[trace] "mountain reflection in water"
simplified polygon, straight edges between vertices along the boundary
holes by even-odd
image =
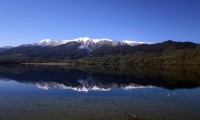
[[[0,120],[79,120],[130,120],[128,114],[140,116],[142,120],[192,120],[200,120],[199,111],[200,113],[200,86],[200,72],[198,66],[142,66],[124,67],[102,66],[64,66],[66,67],[56,66],[16,65],[5,65],[0,67]]]
[[[74,67],[46,66],[22,65],[5,65],[0,67],[0,79],[7,80],[14,80],[18,82],[23,83],[35,85],[39,88],[46,89],[52,88],[71,89],[79,91],[99,90],[103,91],[107,91],[111,89],[120,88],[124,89],[137,88],[144,88],[157,86],[158,87],[162,87],[168,89],[190,88],[194,88],[200,86],[200,73],[199,69],[200,67],[196,66],[135,66],[127,68],[128,67],[124,67],[118,68],[120,67],[106,66],[78,66]]]

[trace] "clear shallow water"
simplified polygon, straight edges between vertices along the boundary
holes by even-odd
[[[198,67],[181,67],[155,68],[150,67],[150,69],[145,67],[139,68],[123,69],[125,68],[109,68],[105,67],[101,68],[97,67],[83,67],[83,66],[74,68],[64,67],[31,66],[0,66],[0,120],[67,120],[128,120],[128,114],[138,115],[145,120],[200,120],[200,92],[199,83],[200,83]]]

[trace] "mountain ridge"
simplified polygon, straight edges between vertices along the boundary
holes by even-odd
[[[44,39],[39,41],[35,43],[29,44],[23,44],[19,46],[27,46],[25,47],[32,46],[40,46],[44,47],[49,46],[58,46],[72,42],[76,42],[81,44],[79,48],[82,49],[86,49],[90,51],[91,52],[95,49],[96,49],[103,46],[113,46],[124,45],[128,45],[133,46],[143,44],[154,44],[150,42],[145,42],[133,41],[129,40],[117,41],[105,38],[95,39],[94,39],[87,37],[81,37],[79,38],[78,38],[70,40],[59,40],[57,41],[49,39]]]
[[[152,44],[152,42],[142,42],[138,41],[126,40],[119,41],[113,40],[107,38],[93,39],[89,37],[81,37],[79,38],[78,38],[70,40],[61,40],[57,41],[49,39],[40,40],[40,41],[33,44],[34,45],[39,45],[43,46],[42,45],[46,46],[50,45],[48,46],[56,46],[68,43],[69,42],[76,42],[84,44],[87,44],[89,42],[93,44],[97,44],[98,42],[107,41],[117,43],[123,43],[128,45],[143,44]]]
[[[24,63],[29,62],[27,63],[34,62],[59,62],[71,60],[76,60],[76,61],[88,64],[92,63],[105,64],[116,64],[114,65],[121,64],[158,64],[162,63],[173,64],[200,64],[200,45],[195,43],[189,42],[178,42],[170,40],[161,43],[149,44],[139,43],[141,44],[130,45],[107,40],[93,40],[86,38],[82,39],[76,39],[75,41],[71,41],[57,46],[49,45],[49,43],[55,44],[51,40],[47,39],[47,40],[40,41],[40,45],[35,44],[31,45],[24,45],[4,50],[0,52],[0,63]],[[45,42],[47,45],[42,44]]]

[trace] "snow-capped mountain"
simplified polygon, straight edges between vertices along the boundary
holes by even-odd
[[[133,46],[143,44],[153,44],[150,42],[141,42],[128,40],[124,40],[120,42],[121,41],[117,41],[105,38],[99,39],[92,39],[88,37],[84,37],[82,38],[78,38],[71,40],[62,40],[56,41],[49,39],[40,40],[40,41],[33,44],[29,44],[32,45],[47,46],[56,46],[64,44],[71,42],[77,42],[83,45],[84,46],[99,46],[104,45],[115,46],[120,44],[120,43],[124,45],[128,45]]]
[[[148,44],[149,45],[153,43],[149,42],[144,42],[132,41],[128,40],[124,40],[120,43],[127,45],[134,46],[144,44]]]
[[[36,46],[57,46],[58,44],[58,42],[56,41],[54,41],[50,39],[43,39],[45,40],[41,40],[38,42],[31,45]]]
[[[96,48],[98,48],[104,46],[111,46],[124,45],[128,45],[132,46],[144,44],[153,44],[150,42],[142,42],[126,40],[121,41],[117,41],[105,38],[97,39],[92,39],[88,37],[81,37],[83,38],[78,38],[70,40],[61,40],[57,41],[49,39],[45,39],[35,43],[26,45],[27,46],[57,46],[65,44],[71,42],[76,42],[80,44],[79,48],[82,49],[89,49],[87,50],[92,51]]]
[[[131,46],[133,46],[143,44],[152,44],[150,43],[144,42],[130,41],[126,40],[122,41],[118,41],[105,38],[97,39],[92,39],[88,37],[84,37],[82,38],[78,38],[70,40],[61,40],[57,41],[49,39],[45,39],[35,43],[31,44],[25,44],[15,47],[11,49],[0,49],[0,55],[5,55],[9,56],[14,55],[12,56],[21,55],[19,56],[34,58],[32,57],[38,58],[36,57],[43,59],[76,59],[85,57],[90,55],[95,56],[99,56],[111,54],[121,54],[121,53],[125,54],[132,53],[131,51],[136,51],[139,49],[132,49],[134,50],[127,49]],[[125,46],[126,47],[121,47],[121,46]],[[143,46],[139,46],[137,47],[141,47]],[[145,46],[143,47],[147,47],[149,46]],[[127,46],[124,45],[129,45]]]

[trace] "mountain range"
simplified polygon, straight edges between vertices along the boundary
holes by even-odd
[[[25,44],[15,47],[6,47],[0,48],[0,63],[10,63],[43,62],[60,62],[72,60],[76,60],[76,62],[90,64],[98,63],[103,64],[120,64],[124,63],[129,64],[141,64],[139,63],[151,64],[164,63],[169,64],[173,63],[174,64],[199,64],[200,58],[200,45],[196,43],[188,42],[178,42],[170,40],[165,41],[161,43],[141,42],[125,40],[123,41],[116,41],[104,38],[105,39],[92,39],[88,37],[80,38],[70,40],[64,40],[56,41],[48,39],[42,40],[38,42],[31,44]]]
[[[105,38],[99,39],[92,39],[88,37],[84,37],[82,38],[78,38],[70,40],[63,40],[57,41],[49,39],[39,40],[41,41],[31,44],[24,44],[19,46],[27,46],[25,47],[32,46],[43,46],[41,47],[50,46],[58,46],[63,45],[69,43],[75,42],[81,45],[78,47],[81,49],[86,49],[90,51],[90,52],[100,47],[105,46],[118,46],[125,45],[134,46],[142,44],[153,44],[150,42],[142,42],[126,40],[121,41],[117,41]]]

